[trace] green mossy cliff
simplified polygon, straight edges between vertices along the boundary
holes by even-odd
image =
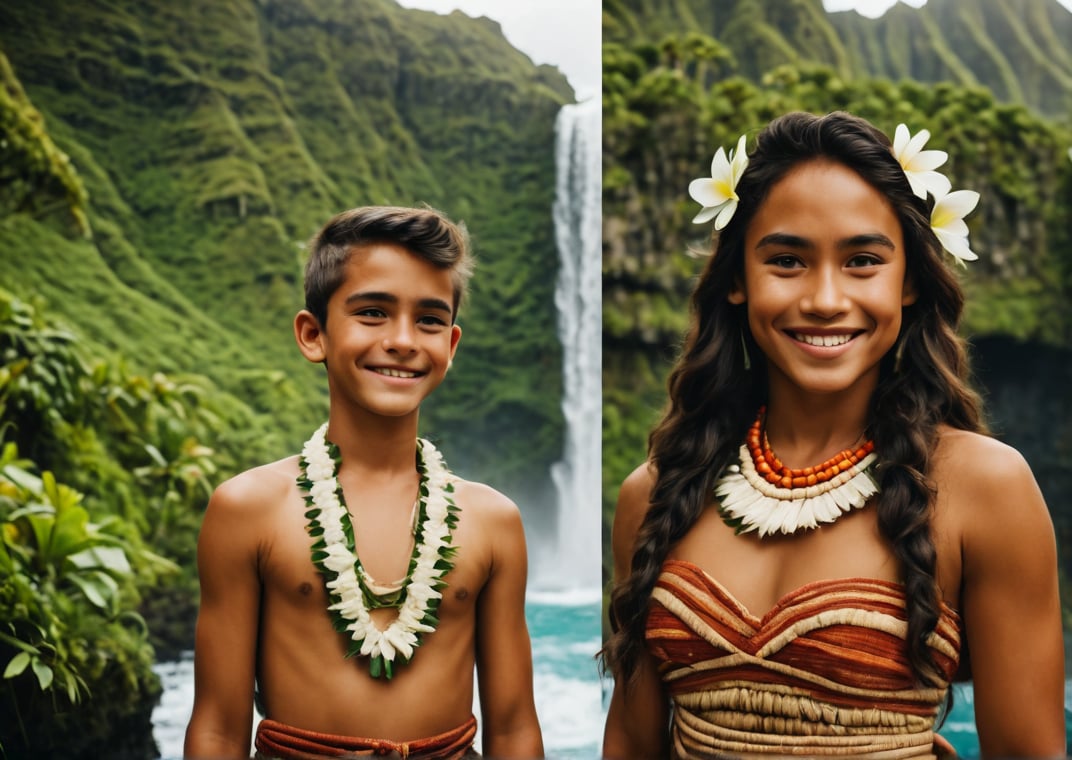
[[[898,2],[876,20],[853,11],[827,13],[821,0],[699,0],[606,0],[604,4],[604,41],[659,44],[667,37],[694,33],[713,36],[733,53],[721,72],[757,81],[776,66],[818,64],[831,68],[842,79],[879,77],[897,81],[904,79],[925,83],[947,82],[965,87],[986,87],[1001,101],[1026,104],[1040,113],[1067,117],[1072,110],[1072,63],[1072,15],[1055,0],[931,0],[918,9]]]
[[[550,209],[554,191],[553,119],[572,93],[559,71],[533,63],[507,43],[495,21],[403,9],[390,0],[214,0],[194,3],[14,2],[0,6],[0,40],[9,97],[51,147],[26,158],[9,139],[0,160],[15,189],[0,189],[3,284],[22,296],[39,295],[91,343],[147,368],[203,372],[278,422],[282,454],[294,450],[325,409],[322,373],[301,361],[291,339],[290,320],[301,304],[301,246],[333,212],[365,203],[430,204],[467,223],[479,263],[469,302],[461,317],[465,335],[451,378],[428,404],[423,429],[441,439],[454,469],[525,498],[546,499],[546,467],[560,452],[560,363],[552,298],[556,260]],[[48,180],[63,186],[63,199],[79,181],[86,191],[58,207],[37,177],[48,162],[58,164]],[[50,222],[57,208],[69,206],[87,235],[76,235]]]

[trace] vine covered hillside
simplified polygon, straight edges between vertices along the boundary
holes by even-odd
[[[333,213],[362,204],[430,205],[467,224],[478,268],[460,318],[465,334],[449,378],[424,408],[421,432],[438,443],[455,473],[490,483],[515,498],[529,519],[554,504],[549,468],[562,454],[561,363],[553,296],[557,259],[551,210],[555,190],[554,118],[574,96],[560,71],[535,64],[507,43],[496,22],[403,9],[390,0],[232,0],[122,3],[14,0],[0,5],[0,673],[0,757],[155,758],[149,715],[160,691],[151,663],[191,647],[197,600],[194,554],[200,518],[214,485],[244,468],[294,453],[327,414],[324,371],[303,361],[293,342],[291,320],[301,305],[304,244]]]
[[[660,43],[665,37],[694,33],[717,38],[734,54],[722,66],[720,74],[741,76],[756,82],[779,64],[818,64],[832,68],[842,79],[882,77],[896,81],[904,79],[928,83],[949,82],[963,87],[987,87],[1000,101],[1024,104],[1048,116],[1067,117],[1072,108],[1072,14],[1055,0],[929,0],[919,9],[898,2],[879,18],[866,18],[855,11],[825,12],[822,0],[675,0],[666,3],[650,0],[605,0],[604,5],[604,41]]]
[[[858,113],[891,135],[899,122],[932,132],[929,146],[949,152],[945,171],[956,187],[977,190],[982,199],[967,220],[973,248],[981,258],[959,274],[968,299],[963,328],[973,344],[974,363],[996,434],[1020,449],[1030,462],[1054,515],[1065,575],[1072,573],[1072,515],[1067,508],[1072,487],[1072,404],[1066,391],[1072,372],[1072,131],[1069,120],[1045,117],[1020,104],[1005,103],[983,87],[843,76],[835,66],[780,62],[754,80],[727,74],[741,69],[736,38],[711,37],[696,31],[697,6],[716,11],[774,8],[756,0],[691,4],[692,18],[682,18],[681,31],[654,41],[638,32],[638,19],[663,20],[658,5],[639,0],[605,5],[603,59],[604,515],[609,527],[617,489],[627,473],[644,460],[647,434],[663,407],[667,374],[685,333],[688,296],[711,245],[711,226],[690,223],[699,209],[686,193],[690,180],[709,174],[712,155],[719,146],[732,149],[741,133],[751,138],[769,120],[792,109],[823,113],[838,109]],[[804,2],[777,6],[803,9]]]

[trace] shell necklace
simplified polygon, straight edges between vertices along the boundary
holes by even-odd
[[[424,439],[417,439],[417,468],[420,478],[413,548],[406,576],[397,592],[383,595],[368,587],[368,576],[356,554],[353,525],[338,478],[339,448],[326,440],[327,422],[305,443],[300,461],[299,487],[306,492],[308,531],[313,538],[312,561],[323,576],[331,603],[328,607],[335,629],[351,639],[345,657],[367,656],[372,677],[393,677],[395,660],[408,664],[424,635],[435,631],[438,622],[437,611],[445,584],[441,579],[454,567],[453,558],[458,549],[450,545],[459,510],[452,500],[453,478],[436,447]],[[398,608],[398,617],[382,632],[371,619],[369,609],[381,607]]]
[[[817,527],[822,523],[831,523],[848,511],[862,507],[880,490],[871,470],[877,459],[873,441],[867,441],[860,448],[844,450],[820,465],[801,469],[791,469],[784,466],[771,450],[762,427],[766,408],[762,406],[739,452],[739,463],[730,465],[716,483],[714,491],[722,519],[739,534],[756,531],[760,538],[779,532],[787,535]]]

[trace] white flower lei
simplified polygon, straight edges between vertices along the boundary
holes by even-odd
[[[328,608],[337,631],[349,635],[351,641],[346,656],[369,656],[371,676],[391,678],[396,654],[404,664],[409,661],[420,644],[422,634],[434,632],[438,622],[437,611],[446,584],[441,580],[452,568],[456,547],[450,546],[458,510],[450,495],[453,491],[452,476],[435,446],[422,438],[417,441],[417,464],[420,480],[414,549],[397,603],[382,606],[398,606],[398,617],[381,632],[370,618],[362,576],[364,571],[356,554],[352,524],[337,477],[338,448],[326,440],[327,422],[316,431],[303,448],[298,485],[306,491],[308,530],[315,540],[312,549],[312,560],[323,576],[332,603]]]

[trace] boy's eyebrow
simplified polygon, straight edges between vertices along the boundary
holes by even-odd
[[[877,245],[895,250],[896,246],[888,236],[880,233],[866,233],[847,238],[838,242],[837,247],[843,249],[865,247]],[[776,232],[766,235],[757,242],[755,248],[758,249],[768,245],[801,249],[813,247],[813,243],[807,239],[796,235]]]
[[[425,298],[418,301],[418,306],[422,309],[429,309],[441,311],[451,315],[453,312],[452,306],[442,299],[434,298]]]
[[[372,291],[352,293],[346,297],[345,304],[349,305],[355,302],[365,301],[396,304],[400,301],[397,295],[388,292]],[[452,306],[444,300],[437,298],[423,298],[418,301],[418,307],[422,309],[429,309],[443,311],[449,314],[453,312]]]

